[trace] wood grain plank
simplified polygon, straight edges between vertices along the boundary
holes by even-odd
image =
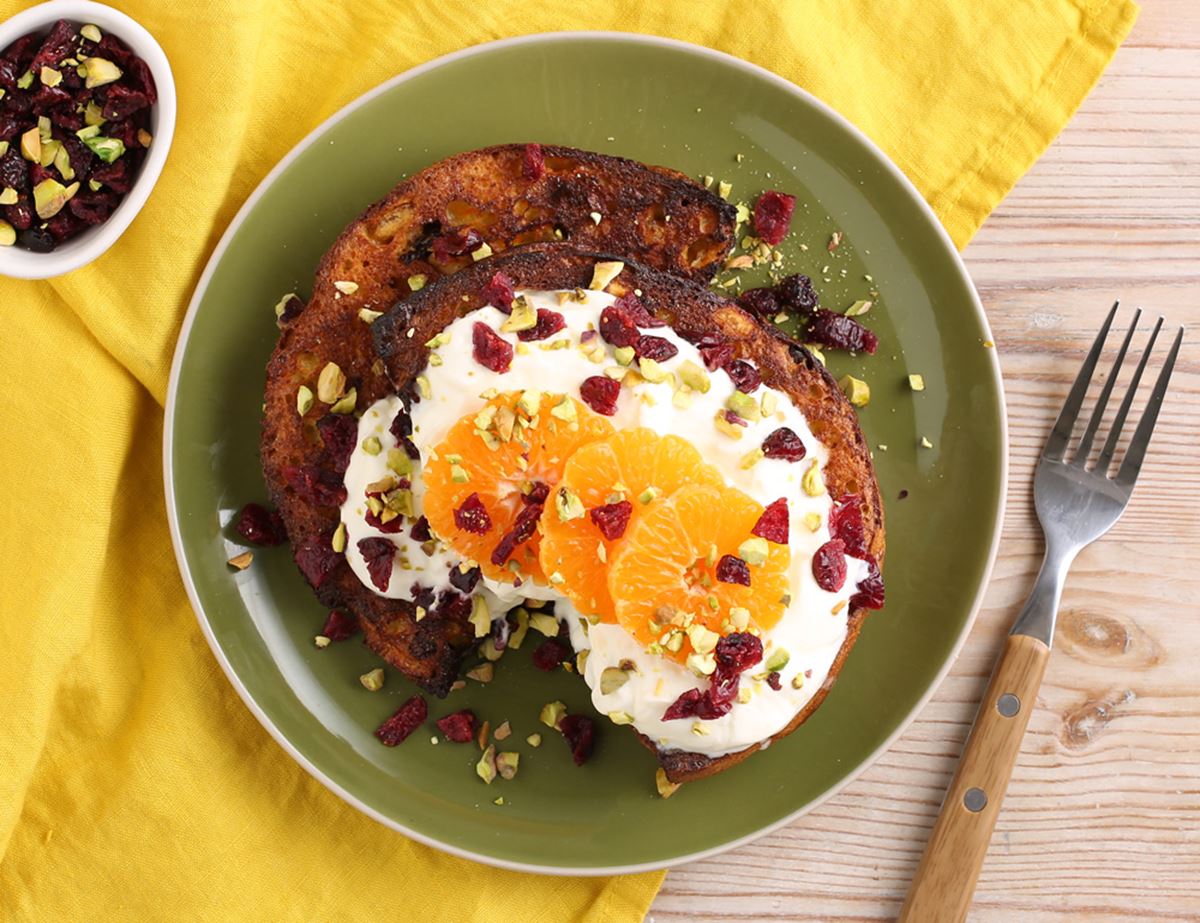
[[[724,920],[893,920],[920,857],[1008,624],[1024,599],[1040,561],[1040,532],[1032,510],[1031,476],[1036,455],[1103,312],[1117,295],[1200,331],[1200,5],[1193,0],[1147,2],[1130,38],[1071,124],[989,220],[965,254],[999,345],[1009,405],[1011,479],[1001,552],[979,619],[952,672],[918,719],[881,759],[837,797],[777,833],[721,857],[672,870],[648,918],[660,923]],[[1163,920],[1200,921],[1200,526],[1200,467],[1195,460],[1200,428],[1200,351],[1194,346],[1182,356],[1133,505],[1107,538],[1082,552],[1067,583],[1054,650],[982,874],[970,918],[978,923]]]

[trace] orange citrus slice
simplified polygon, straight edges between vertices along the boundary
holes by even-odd
[[[561,575],[562,581],[556,586],[584,615],[597,615],[607,621],[615,621],[613,602],[608,589],[609,564],[640,517],[687,484],[721,485],[722,479],[718,471],[705,463],[697,449],[689,441],[674,435],[661,436],[646,427],[621,431],[583,446],[568,460],[557,489],[553,491],[542,515],[539,560],[544,573]],[[609,539],[590,512],[621,501],[627,502],[628,523],[617,537]]]
[[[434,533],[466,558],[478,563],[485,577],[511,583],[529,578],[545,583],[538,559],[540,505],[558,483],[567,460],[578,447],[613,432],[612,423],[569,396],[528,390],[502,393],[490,399],[479,412],[468,414],[455,423],[443,441],[435,447],[421,473],[425,486],[424,513]]]
[[[710,654],[718,636],[750,628],[769,629],[781,619],[789,595],[790,548],[751,535],[764,507],[747,495],[731,487],[699,485],[682,487],[666,500],[652,505],[632,528],[609,566],[608,585],[618,622],[644,645],[660,645],[663,653],[683,662],[692,653]]]

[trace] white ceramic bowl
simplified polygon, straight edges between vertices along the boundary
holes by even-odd
[[[113,8],[87,0],[51,0],[23,11],[0,24],[0,50],[6,48],[18,38],[30,32],[45,31],[60,18],[80,25],[91,23],[122,41],[149,66],[157,88],[158,101],[150,110],[150,130],[153,140],[132,188],[105,222],[82,233],[48,253],[35,253],[16,246],[0,247],[0,275],[26,279],[45,279],[66,273],[92,262],[111,247],[131,223],[147,200],[160,174],[167,157],[173,136],[176,113],[176,93],[173,77],[166,55],[151,34],[133,19]]]

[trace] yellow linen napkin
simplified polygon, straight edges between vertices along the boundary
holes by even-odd
[[[960,247],[1057,133],[1098,77],[1137,16],[1130,0],[822,0],[751,4],[702,0],[673,4],[593,0],[556,4],[334,0],[186,3],[133,0],[117,3],[157,35],[175,69],[181,114],[170,160],[146,208],[116,246],[95,264],[48,283],[0,280],[0,428],[5,494],[0,519],[0,920],[640,920],[662,880],[660,873],[611,879],[557,879],[488,869],[420,846],[357,813],[306,775],[261,729],[226,682],[200,634],[176,570],[165,520],[160,459],[163,407],[172,352],[187,301],[211,249],[240,204],[273,164],[320,120],[387,77],[438,55],[485,40],[548,29],[609,29],[652,33],[707,44],[764,65],[812,91],[856,122],[886,150],[926,195]],[[3,2],[0,19],[29,4]]]

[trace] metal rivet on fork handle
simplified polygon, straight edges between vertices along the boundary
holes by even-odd
[[[964,793],[963,800],[964,806],[973,813],[977,813],[982,810],[987,804],[988,799],[986,793],[980,788],[974,787],[969,789]]]
[[[1009,693],[1005,693],[998,698],[996,707],[1001,716],[1008,718],[1014,717],[1020,711],[1020,700],[1015,694]]]

